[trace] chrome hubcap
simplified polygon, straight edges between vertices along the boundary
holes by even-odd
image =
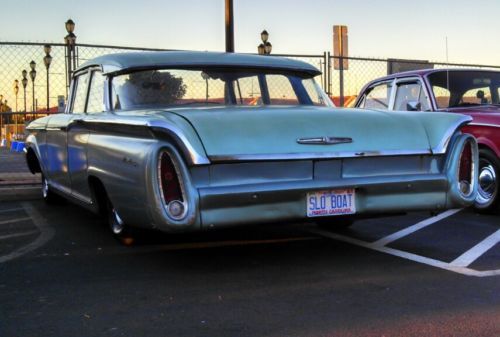
[[[497,193],[497,186],[496,173],[494,167],[489,163],[484,163],[487,165],[482,166],[479,173],[479,179],[478,194],[476,200],[477,204],[484,205],[490,203],[495,197]]]
[[[124,226],[124,222],[123,221],[118,214],[114,208],[113,208],[111,212],[112,219],[112,223],[111,228],[114,234],[120,234],[123,230]]]

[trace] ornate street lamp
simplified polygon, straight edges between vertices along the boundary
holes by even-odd
[[[264,29],[261,33],[261,38],[262,42],[258,47],[258,54],[261,55],[270,55],[272,50],[272,45],[269,41],[268,43],[269,33],[265,30]]]
[[[29,74],[32,81],[32,112],[35,112],[36,109],[35,104],[35,83],[36,75],[37,73],[35,69],[36,68],[36,64],[33,60],[30,62],[30,66],[31,70]]]
[[[65,24],[66,29],[68,33],[72,33],[74,32],[75,24],[73,21],[74,20],[68,19]]]
[[[265,30],[264,29],[261,33],[261,39],[263,43],[267,42],[268,41],[269,33]]]
[[[76,68],[76,61],[74,51],[74,47],[76,43],[76,35],[73,33],[75,28],[75,24],[73,20],[70,19],[65,22],[65,27],[68,34],[65,36],[64,40],[67,47],[67,69],[68,73],[67,82],[67,91],[71,82],[72,70],[73,67]]]
[[[46,84],[47,102],[46,104],[47,112],[49,112],[49,106],[50,108],[49,101],[49,69],[52,61],[52,57],[50,54],[51,50],[51,46],[47,44],[47,45],[44,46],[44,51],[46,55],[43,60],[46,67]]]
[[[23,87],[24,93],[24,112],[28,111],[27,110],[26,103],[26,89],[28,82],[27,76],[27,72],[28,71],[24,70],[22,72],[22,77],[23,77],[21,81]]]

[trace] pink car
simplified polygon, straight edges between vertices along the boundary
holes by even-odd
[[[355,103],[356,107],[361,108],[387,110],[412,111],[438,111],[463,114],[471,116],[474,120],[463,128],[463,132],[471,134],[477,138],[480,151],[479,184],[478,194],[475,204],[476,211],[490,213],[500,213],[500,206],[499,187],[500,165],[500,72],[495,71],[472,69],[428,69],[394,74],[369,82],[362,90]]]

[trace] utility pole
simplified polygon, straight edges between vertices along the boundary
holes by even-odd
[[[225,28],[226,48],[226,52],[231,53],[235,52],[234,51],[234,27],[233,4],[233,0],[225,0]]]

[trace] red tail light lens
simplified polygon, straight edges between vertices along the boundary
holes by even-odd
[[[464,146],[460,158],[458,177],[461,192],[465,195],[467,195],[471,193],[472,184],[473,180],[473,172],[472,145],[469,140]]]
[[[159,161],[159,177],[161,190],[164,201],[166,205],[167,205],[173,201],[178,201],[183,202],[183,196],[181,187],[179,179],[174,165],[169,155],[165,152],[162,152]]]
[[[469,183],[472,181],[472,150],[471,143],[467,142],[464,147],[460,158],[459,177],[459,181],[465,181]]]

